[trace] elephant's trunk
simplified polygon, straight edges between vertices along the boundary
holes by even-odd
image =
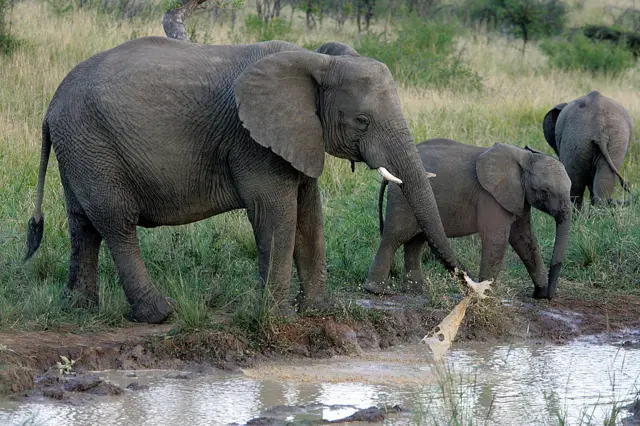
[[[457,261],[455,254],[445,233],[431,186],[428,179],[429,175],[425,170],[416,147],[412,142],[398,147],[388,154],[389,165],[391,170],[384,170],[384,175],[389,172],[393,178],[403,181],[399,185],[414,213],[432,251],[441,261],[448,271],[453,272],[455,268],[468,272],[461,263]]]
[[[554,248],[550,267],[548,277],[547,298],[551,299],[555,296],[556,289],[568,243],[571,225],[572,210],[570,206],[555,216],[556,224],[556,234]]]

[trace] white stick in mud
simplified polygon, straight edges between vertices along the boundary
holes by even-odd
[[[465,272],[464,277],[466,282],[470,289],[468,293],[441,322],[429,333],[421,341],[426,343],[431,351],[435,361],[441,361],[451,345],[456,335],[467,308],[473,297],[477,297],[479,299],[483,299],[489,297],[484,293],[491,288],[492,280],[485,281],[477,283],[468,277]]]

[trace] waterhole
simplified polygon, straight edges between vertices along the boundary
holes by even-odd
[[[255,417],[269,417],[282,424],[341,419],[363,408],[401,406],[404,411],[387,416],[384,424],[408,425],[420,424],[557,425],[601,424],[621,407],[634,401],[640,386],[640,350],[635,344],[608,343],[586,340],[563,345],[518,344],[490,346],[480,344],[458,345],[447,354],[445,363],[439,367],[429,362],[424,345],[398,347],[391,351],[367,353],[357,358],[340,358],[266,363],[238,374],[221,373],[202,375],[155,370],[132,371],[102,371],[97,375],[123,387],[135,382],[148,388],[110,397],[92,396],[70,401],[57,401],[43,397],[18,401],[0,401],[0,425],[38,424],[49,425],[208,425],[244,424]],[[611,424],[620,424],[630,413],[622,410]]]

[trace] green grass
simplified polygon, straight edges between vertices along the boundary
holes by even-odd
[[[159,23],[133,19],[120,21],[88,9],[75,9],[60,15],[41,3],[21,2],[15,6],[13,32],[22,42],[9,57],[0,57],[0,212],[0,329],[48,329],[67,323],[77,324],[78,330],[124,324],[129,309],[107,248],[100,252],[100,304],[98,312],[62,309],[61,298],[68,268],[69,242],[63,195],[55,158],[49,162],[44,202],[45,232],[41,248],[30,262],[24,263],[27,221],[33,212],[40,147],[40,125],[51,96],[68,71],[81,60],[136,36],[163,34]],[[487,42],[462,35],[456,39],[456,53],[468,69],[482,78],[483,90],[454,88],[450,86],[399,84],[402,104],[416,142],[433,137],[446,137],[487,147],[498,141],[521,146],[527,145],[551,153],[544,140],[540,123],[546,112],[557,103],[571,100],[595,88],[627,105],[638,126],[640,115],[639,79],[635,68],[615,77],[549,69],[543,54],[531,48],[524,59],[519,51],[500,38]],[[186,331],[218,327],[220,315],[229,317],[240,330],[267,329],[270,323],[256,290],[258,280],[256,250],[251,228],[243,211],[236,211],[185,226],[139,229],[140,247],[149,272],[162,291],[180,302],[175,317],[176,324]],[[329,156],[321,179],[327,248],[328,292],[344,296],[344,315],[362,315],[349,301],[359,294],[379,242],[377,219],[377,195],[380,177],[361,163],[352,174],[348,162]],[[591,209],[575,219],[558,293],[589,299],[607,295],[639,293],[640,207],[637,203],[627,208],[602,211]],[[460,290],[437,262],[424,260],[425,275],[433,285],[429,302],[435,307],[451,305],[447,298]],[[533,288],[525,269],[512,250],[508,250],[501,279],[505,292],[527,297]],[[298,44],[317,46],[330,39],[358,44],[349,26],[341,33],[321,29],[309,35],[294,27]],[[555,231],[553,220],[539,212],[534,212],[534,224],[546,262],[550,259]],[[477,237],[452,240],[459,257],[477,274],[481,247]],[[640,143],[633,144],[622,171],[638,197]],[[218,26],[210,43],[225,43],[242,38],[243,27],[231,32]],[[407,58],[400,56],[393,71],[399,80]],[[393,270],[395,277],[401,276],[402,255],[399,250]],[[294,275],[292,290],[298,288]]]

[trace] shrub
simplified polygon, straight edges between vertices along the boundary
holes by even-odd
[[[11,10],[13,4],[13,0],[0,0],[0,55],[8,55],[17,47],[19,43],[17,39],[11,36],[10,31],[9,19],[8,16]]]
[[[605,41],[592,41],[580,34],[573,37],[571,41],[565,40],[545,40],[540,45],[540,49],[548,56],[550,65],[556,68],[567,70],[576,70],[600,74],[616,75],[634,66],[636,61],[632,53],[624,47]]]
[[[253,14],[248,14],[245,18],[246,34],[253,40],[257,42],[272,40],[290,40],[291,32],[291,26],[289,22],[277,17],[265,22],[257,15]]]
[[[354,47],[362,55],[374,58],[386,64],[389,68],[397,81],[420,87],[432,87],[447,88],[457,90],[478,90],[482,88],[481,77],[467,66],[462,59],[455,54],[454,36],[456,31],[455,27],[432,21],[424,21],[414,16],[401,21],[396,27],[397,39],[388,41],[384,33],[366,35],[357,40]]]

